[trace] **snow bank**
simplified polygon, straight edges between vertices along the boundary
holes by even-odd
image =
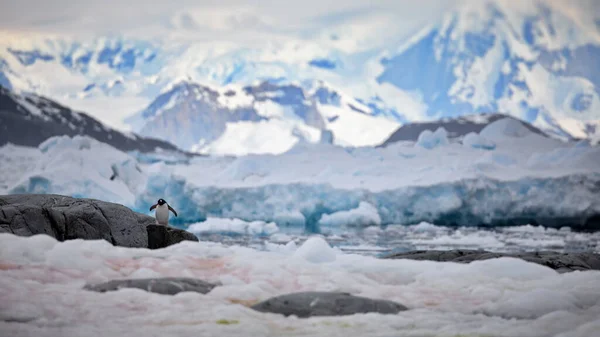
[[[161,250],[131,249],[112,246],[109,242],[76,240],[60,243],[47,236],[21,237],[0,233],[0,329],[6,336],[102,336],[111,335],[178,336],[183,335],[206,336],[283,336],[287,335],[334,336],[398,335],[405,332],[416,335],[444,335],[539,336],[541,330],[548,336],[589,337],[600,327],[600,271],[591,271],[560,274],[543,266],[511,258],[492,259],[465,264],[407,260],[382,260],[371,257],[338,253],[332,254],[326,243],[314,237],[294,252],[262,252],[247,248],[202,242],[185,242]],[[411,309],[396,315],[362,314],[342,317],[315,317],[303,320],[253,311],[247,306],[267,298],[296,291],[341,291],[360,296],[398,301]],[[207,294],[183,293],[173,296],[148,293],[138,289],[122,289],[115,292],[99,293],[82,290],[83,284],[125,278],[158,277],[196,277],[223,284]],[[304,248],[312,253],[303,255]]]
[[[256,221],[248,222],[238,219],[231,219],[211,218],[209,217],[203,222],[194,223],[187,228],[187,230],[195,234],[219,233],[226,234],[241,234],[267,236],[277,232],[279,230],[276,224],[272,222],[268,223],[261,221]]]
[[[322,226],[336,227],[347,226],[366,227],[381,224],[381,219],[376,208],[372,205],[370,203],[361,201],[357,208],[346,211],[340,211],[330,214],[323,214],[319,221],[319,225]]]
[[[448,136],[447,135],[447,131],[443,127],[439,127],[434,133],[429,130],[425,130],[419,134],[418,141],[417,139],[416,145],[427,149],[432,149],[441,146],[449,144]]]

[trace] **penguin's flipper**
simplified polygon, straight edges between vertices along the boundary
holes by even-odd
[[[157,207],[157,204],[155,204],[151,206],[149,210],[151,211]]]
[[[177,217],[177,212],[169,205],[168,207],[171,212],[173,212],[176,217]]]

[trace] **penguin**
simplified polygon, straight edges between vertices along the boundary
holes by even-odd
[[[169,212],[170,210],[177,218],[177,212],[162,198],[158,200],[156,204],[155,204],[150,207],[150,212],[154,209],[156,209],[155,213],[155,217],[158,224],[166,226],[168,226]]]

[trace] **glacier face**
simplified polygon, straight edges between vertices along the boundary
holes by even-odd
[[[352,106],[391,123],[399,123],[481,112],[503,112],[525,120],[560,138],[589,138],[600,141],[600,92],[596,65],[600,62],[600,34],[597,27],[598,13],[588,9],[585,16],[577,15],[582,11],[575,2],[567,9],[558,2],[526,1],[517,3],[497,0],[476,3],[462,2],[441,18],[408,37],[376,40],[361,48],[348,48],[337,38],[308,37],[304,39],[293,37],[280,41],[265,41],[265,46],[249,47],[222,41],[207,44],[201,41],[164,37],[151,40],[132,37],[102,37],[86,40],[63,37],[9,36],[0,40],[0,84],[42,93],[116,124],[122,125],[123,111],[139,117],[139,112],[159,108],[156,98],[167,93],[178,83],[186,81],[225,92],[228,85],[260,87],[256,82],[268,81],[281,86],[296,86],[309,93],[315,81],[324,81],[331,90],[317,90],[313,95],[324,108],[318,110],[326,121],[339,115],[340,121],[330,128],[342,144],[359,145],[374,141],[374,136],[359,139],[343,133],[373,120],[351,115],[357,110],[339,102],[339,95],[355,101]],[[242,132],[245,136],[235,144],[260,141],[258,134],[276,131],[291,146],[301,137],[292,134],[295,114],[285,120],[286,124],[250,122],[239,116],[224,124],[214,104],[207,106],[197,103],[182,106],[178,115],[186,115],[186,109],[210,119],[211,131],[199,126],[175,136],[171,123],[158,121],[147,127],[145,132],[179,138],[180,145],[206,147],[211,143],[193,143],[199,139],[214,140],[220,135]],[[388,36],[390,27],[374,25],[369,36]],[[213,146],[215,152],[234,146],[220,141]],[[290,103],[271,100],[277,109],[286,110]],[[270,152],[282,152],[290,146],[282,146]],[[132,124],[137,127],[142,121],[133,117]],[[352,37],[344,36],[345,41],[353,42]],[[112,114],[112,110],[119,110],[121,115]]]
[[[301,143],[282,155],[252,155],[240,157],[199,157],[185,160],[135,153],[125,153],[91,139],[83,137],[63,137],[51,138],[37,149],[25,151],[10,145],[0,148],[0,156],[10,158],[21,152],[24,170],[12,170],[1,160],[2,169],[12,173],[2,185],[1,193],[56,193],[97,198],[122,203],[142,213],[148,213],[148,207],[159,198],[164,198],[177,209],[180,216],[172,219],[174,224],[184,225],[204,221],[209,217],[227,218],[274,223],[281,228],[293,227],[316,233],[326,228],[395,224],[408,225],[423,222],[455,226],[541,224],[552,227],[598,228],[600,211],[600,149],[585,142],[565,143],[538,135],[509,119],[501,119],[485,127],[478,135],[436,143],[436,147],[423,147],[417,142],[396,143],[384,148],[345,148],[326,143],[318,144]],[[494,148],[472,145],[494,142]]]

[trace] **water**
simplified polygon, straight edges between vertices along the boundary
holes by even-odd
[[[363,229],[342,229],[326,231],[322,234],[329,244],[345,252],[364,255],[374,255],[379,256],[391,253],[418,250],[480,249],[495,252],[505,252],[510,253],[530,251],[585,252],[593,252],[600,253],[600,232],[589,233],[575,232],[568,228],[559,229],[529,226],[487,228],[467,227],[453,228],[436,226],[425,223],[414,226],[390,226],[386,228],[370,227]],[[307,234],[293,228],[281,228],[278,233],[268,236],[237,235],[214,233],[198,235],[200,240],[205,241],[219,242],[227,246],[238,245],[250,247],[260,250],[268,250],[274,245],[284,245],[291,241],[299,245],[313,234]]]

